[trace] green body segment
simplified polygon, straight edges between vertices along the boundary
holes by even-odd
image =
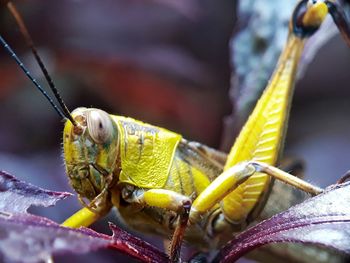
[[[292,98],[297,65],[304,45],[304,40],[297,37],[291,34],[284,50],[280,57],[278,66],[262,96],[259,100],[254,110],[238,136],[235,143],[230,152],[225,167],[225,171],[239,162],[253,160],[263,162],[268,164],[275,165],[277,161],[283,145],[287,125],[291,99]],[[271,183],[271,179],[268,175],[261,173],[256,173],[244,183],[223,199],[221,206],[227,219],[236,222],[243,220],[254,210],[258,210],[263,205],[270,188]]]
[[[121,172],[119,176],[119,183],[127,183],[138,187],[151,188],[163,188],[165,184],[173,162],[176,149],[178,144],[181,140],[182,136],[178,134],[159,127],[153,126],[133,119],[120,116],[111,115],[118,128],[120,148],[120,152]]]

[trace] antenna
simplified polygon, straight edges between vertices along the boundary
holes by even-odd
[[[63,118],[67,118],[66,117],[53,101],[51,98],[31,74],[24,64],[23,63],[17,56],[12,49],[7,43],[1,35],[0,36],[0,41],[2,45],[10,55],[16,62],[24,72],[28,78],[32,81],[37,88],[46,98],[53,107],[58,114]]]
[[[31,37],[27,28],[26,27],[22,17],[14,5],[11,1],[7,1],[7,6],[9,10],[15,19],[24,38],[26,43],[31,50],[39,66],[45,77],[50,88],[54,95],[62,110],[59,110],[61,114],[59,115],[67,118],[71,121],[74,126],[76,126],[76,123],[67,107],[59,93],[42,60],[38,53],[37,49],[35,48],[34,43]],[[58,109],[57,105],[54,106],[54,104],[52,100],[49,96],[41,87],[34,83],[44,96],[49,100],[51,105],[56,109]],[[28,77],[33,81],[33,79],[30,75],[27,69],[22,68],[25,72]],[[7,51],[12,51],[11,57],[15,57],[13,56],[14,52],[11,48]],[[16,62],[20,61],[17,56]]]

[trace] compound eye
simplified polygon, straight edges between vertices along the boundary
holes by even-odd
[[[112,121],[107,113],[101,110],[94,109],[94,110],[89,111],[87,115],[87,127],[90,135],[93,140],[97,143],[102,144],[106,142],[110,139],[112,135],[113,129]]]

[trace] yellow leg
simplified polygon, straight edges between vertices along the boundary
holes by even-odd
[[[185,230],[188,222],[191,205],[191,199],[188,197],[180,194],[176,192],[170,190],[158,189],[152,189],[147,191],[139,197],[139,202],[149,206],[153,206],[170,210],[176,212],[179,216],[178,223],[175,230],[171,243],[170,254],[171,262],[179,262],[181,246]]]
[[[111,210],[112,206],[119,207],[119,198],[120,194],[118,190],[112,189],[108,192],[105,188],[96,198],[92,200],[90,204],[86,204],[83,199],[79,195],[79,200],[85,207],[81,209],[77,212],[64,221],[61,225],[66,227],[77,228],[82,227],[87,227],[89,226],[107,214]]]
[[[298,188],[310,194],[315,195],[322,193],[323,190],[279,169],[270,165],[259,162],[251,161],[249,162],[242,162],[225,171],[210,184],[193,202],[190,213],[190,222],[194,223],[200,220],[201,215],[210,210],[213,206],[221,201],[225,197],[256,172],[262,172],[288,184]]]
[[[267,174],[279,180],[297,188],[312,195],[317,195],[323,192],[323,189],[320,188],[309,183],[282,170],[270,165],[261,162],[257,162],[253,161],[249,163],[256,167],[256,172],[262,172]]]
[[[190,217],[190,223],[199,222],[201,215],[211,209],[214,205],[218,203],[227,195],[235,189],[252,175],[256,172],[255,167],[246,163],[241,163],[236,165],[225,171],[212,182],[194,201],[191,208]]]
[[[82,226],[87,227],[95,222],[108,213],[114,204],[118,206],[119,201],[113,196],[119,196],[118,192],[115,195],[113,190],[111,190],[111,196],[105,188],[98,196],[93,199],[89,205],[85,203],[83,199],[79,195],[79,200],[85,207],[80,210],[74,214],[64,221],[61,225],[64,226],[74,228],[78,228]]]
[[[61,225],[66,227],[77,228],[81,227],[82,226],[88,227],[99,219],[101,218],[101,216],[89,210],[89,209],[85,207],[83,208],[74,214],[64,221]]]

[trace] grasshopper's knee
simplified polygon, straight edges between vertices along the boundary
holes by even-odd
[[[190,217],[190,222],[193,223],[200,221],[201,215],[209,211],[212,207],[220,202],[230,193],[243,183],[256,172],[256,168],[253,163],[249,162],[242,162],[228,169],[215,179],[194,201],[191,208]]]

